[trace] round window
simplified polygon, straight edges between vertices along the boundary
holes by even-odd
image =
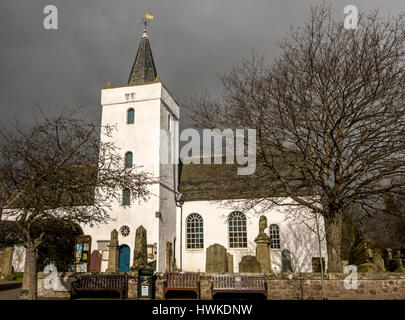
[[[120,230],[121,235],[125,237],[129,235],[130,233],[130,228],[127,226],[125,225],[121,227]]]

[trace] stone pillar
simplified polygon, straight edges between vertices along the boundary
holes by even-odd
[[[136,271],[137,270],[141,267],[143,267],[147,266],[147,232],[145,228],[141,225],[136,231],[136,233],[134,251],[133,265],[131,269],[132,270]]]
[[[227,253],[226,248],[219,244],[215,243],[207,248],[206,251],[206,267],[205,272],[208,273],[226,273],[228,268],[227,261]]]
[[[270,244],[271,240],[268,235],[266,235],[264,231],[267,227],[267,218],[261,215],[259,223],[259,235],[255,238],[256,248],[256,258],[260,265],[260,273],[271,273],[272,271],[271,267],[270,252]]]
[[[2,261],[0,279],[12,281],[14,276],[13,274],[13,270],[12,263],[13,257],[14,247],[8,247],[3,250]]]
[[[211,279],[207,277],[208,278],[202,278],[200,281],[200,299],[203,300],[211,300],[213,299],[212,294],[212,283]]]
[[[119,255],[118,246],[119,246],[118,239],[118,232],[115,228],[111,233],[111,237],[109,247],[109,252],[108,267],[106,271],[107,272],[119,272],[118,265],[118,253]]]
[[[233,255],[228,253],[227,254],[227,271],[228,273],[232,273],[234,272]]]
[[[155,285],[155,299],[158,300],[164,300],[163,290],[164,284],[164,279],[157,279]]]

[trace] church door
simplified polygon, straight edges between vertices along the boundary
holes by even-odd
[[[118,265],[120,272],[129,272],[130,270],[130,250],[128,246],[126,245],[121,245],[119,249],[119,258]]]

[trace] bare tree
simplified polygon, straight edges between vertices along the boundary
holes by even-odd
[[[403,184],[393,178],[404,173],[405,129],[405,15],[383,18],[378,11],[360,15],[358,29],[346,31],[342,21],[334,21],[332,7],[324,5],[312,8],[310,18],[302,28],[293,29],[280,43],[280,53],[271,66],[267,66],[264,60],[254,55],[251,60],[244,60],[240,66],[232,66],[221,78],[225,94],[217,100],[206,95],[193,100],[190,105],[191,117],[198,127],[219,128],[255,128],[257,133],[257,185],[276,180],[278,185],[291,200],[291,204],[304,206],[317,211],[324,217],[328,250],[328,272],[342,272],[341,253],[342,212],[351,205],[360,203],[366,206],[376,203],[388,192],[403,194]],[[275,202],[270,184],[268,197],[255,200],[255,188],[251,191],[250,203]],[[297,185],[315,188],[317,196],[297,193]]]
[[[105,223],[110,219],[109,210],[113,201],[119,200],[120,192],[123,188],[129,188],[134,198],[145,199],[149,196],[147,185],[151,180],[149,174],[136,167],[129,169],[125,168],[122,153],[109,139],[100,139],[100,134],[109,137],[115,128],[103,127],[76,118],[71,114],[64,114],[52,119],[45,117],[28,130],[16,123],[12,131],[2,129],[0,133],[3,142],[0,146],[0,181],[6,181],[10,192],[3,211],[3,219],[15,220],[24,237],[24,245],[27,250],[26,261],[28,273],[24,275],[24,283],[29,284],[28,299],[37,299],[37,287],[36,252],[44,237],[44,232],[33,232],[43,221],[54,218],[61,222],[85,224]]]

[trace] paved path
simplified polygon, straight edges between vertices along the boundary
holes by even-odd
[[[21,289],[19,288],[15,288],[17,289],[4,290],[0,291],[0,300],[20,300],[20,295]]]

